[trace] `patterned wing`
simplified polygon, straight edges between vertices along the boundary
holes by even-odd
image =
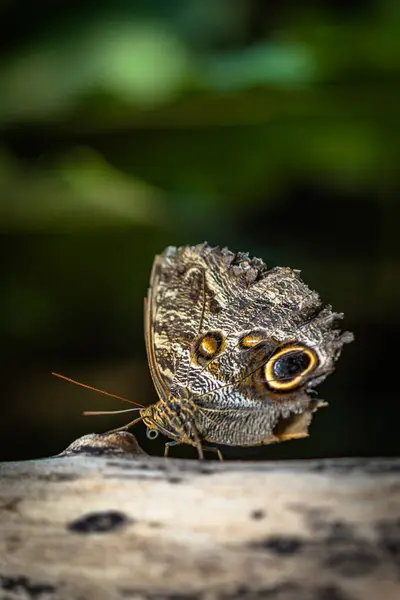
[[[159,398],[165,400],[168,396],[170,383],[172,378],[168,372],[162,372],[157,362],[157,357],[155,352],[154,339],[154,315],[157,310],[157,305],[155,300],[157,296],[157,292],[162,260],[160,256],[156,256],[153,265],[150,281],[150,285],[147,297],[144,301],[144,328],[146,349],[149,367],[153,382],[155,386]]]
[[[162,255],[156,256],[153,266],[148,294],[145,304],[145,335],[148,358],[153,380],[160,397],[165,399],[170,392],[177,398],[185,394],[179,385],[177,390],[176,382],[186,378],[190,362],[190,351],[193,340],[197,337],[202,326],[204,305],[205,279],[204,266],[197,261],[186,260],[185,248],[168,247]]]
[[[192,398],[199,409],[197,426],[205,439],[235,444],[260,443],[270,435],[278,423],[309,410],[312,403],[307,391],[321,381],[331,371],[344,343],[351,340],[351,334],[342,334],[332,326],[341,315],[322,305],[317,293],[309,289],[301,279],[298,271],[279,267],[268,270],[264,262],[245,253],[234,254],[227,249],[213,248],[206,244],[189,247],[170,247],[155,261],[149,294],[150,314],[147,336],[157,381],[176,398]]]

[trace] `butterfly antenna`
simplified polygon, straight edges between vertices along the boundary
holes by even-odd
[[[111,393],[77,381],[63,375],[53,372],[52,371],[52,375],[69,382],[104,395],[112,397],[128,403],[133,404],[141,408],[144,408],[144,405],[133,401],[127,398]],[[128,410],[134,410],[133,408]]]
[[[115,410],[95,411],[85,411],[84,410],[83,415],[88,416],[100,415],[119,414],[124,413],[141,410],[140,408],[131,408],[129,409],[119,410]]]

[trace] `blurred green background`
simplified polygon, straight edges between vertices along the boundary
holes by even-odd
[[[0,225],[1,229],[0,332],[2,343],[0,459],[32,458],[58,453],[79,435],[123,425],[125,416],[82,417],[82,410],[126,408],[120,403],[53,378],[51,370],[147,404],[157,400],[147,368],[143,335],[143,302],[153,257],[167,246],[205,241],[260,256],[270,265],[288,265],[302,270],[305,281],[346,317],[343,327],[355,332],[356,342],[345,348],[337,370],[318,390],[331,405],[316,415],[309,439],[270,447],[226,451],[227,457],[268,458],[389,454],[400,453],[396,369],[400,329],[399,306],[400,78],[400,5],[399,0],[270,2],[258,0],[116,0],[112,2],[38,1],[32,5],[6,2],[0,4]],[[162,454],[164,440],[148,441],[140,424],[134,432],[148,453]],[[173,448],[173,456],[196,456],[191,448]]]

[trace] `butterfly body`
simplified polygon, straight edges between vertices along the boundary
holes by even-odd
[[[141,410],[140,414],[148,428],[162,432],[176,442],[201,447],[202,442],[242,446],[264,444],[306,436],[312,413],[323,403],[310,397],[311,390],[332,371],[344,343],[351,341],[353,335],[336,330],[333,325],[342,315],[321,304],[318,294],[307,287],[295,269],[277,267],[269,270],[262,260],[243,253],[235,254],[227,249],[214,248],[205,243],[196,246],[168,247],[154,262],[148,295],[145,304],[145,337],[150,370],[159,399],[157,403]]]
[[[186,444],[197,445],[198,440],[195,436],[195,405],[191,402],[187,400],[183,401],[173,398],[169,398],[166,400],[160,400],[156,403],[141,410],[140,413],[146,426],[151,430],[153,429],[161,432],[177,442]]]

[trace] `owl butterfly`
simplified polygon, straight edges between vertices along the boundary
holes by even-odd
[[[199,457],[203,459],[203,447],[218,444],[238,446],[263,445],[307,436],[313,412],[324,403],[311,397],[311,392],[332,370],[344,344],[353,340],[351,332],[342,333],[333,326],[344,315],[332,312],[331,306],[323,306],[317,293],[309,289],[299,276],[299,271],[280,267],[269,269],[262,260],[241,252],[236,253],[204,243],[196,246],[169,247],[154,260],[148,295],[145,301],[145,338],[150,371],[159,399],[155,404],[140,409],[140,417],[120,429],[125,429],[142,419],[150,432],[160,432],[171,438],[164,449],[167,456],[170,445],[189,444],[197,447]]]

